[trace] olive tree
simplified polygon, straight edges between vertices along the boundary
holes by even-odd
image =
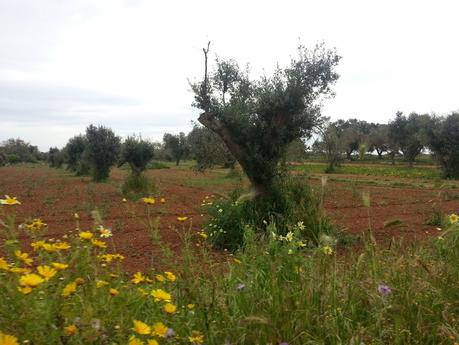
[[[209,44],[204,50],[204,79],[191,85],[195,95],[194,106],[202,110],[198,121],[218,135],[241,166],[249,179],[257,197],[268,196],[274,190],[279,170],[279,163],[284,155],[289,144],[296,139],[310,137],[312,130],[320,121],[320,101],[325,96],[333,96],[331,86],[338,78],[335,68],[340,59],[335,50],[328,50],[321,44],[310,50],[300,45],[298,51],[298,57],[292,60],[288,66],[282,69],[278,67],[271,76],[264,76],[256,80],[251,80],[247,69],[243,70],[234,60],[223,61],[218,59],[214,71],[208,71]]]
[[[84,152],[87,146],[87,141],[84,135],[79,135],[71,138],[66,145],[64,149],[65,155],[66,157],[67,169],[78,173],[82,164],[81,160],[82,160]]]
[[[442,169],[443,175],[446,178],[452,178],[459,179],[459,113],[453,113],[445,118],[437,119],[432,119],[435,123],[429,132],[429,148],[432,150]]]
[[[112,130],[103,126],[97,126],[91,125],[86,129],[87,149],[87,158],[90,164],[92,177],[94,181],[104,181],[109,177],[110,169],[117,162],[120,149],[120,138],[114,134]]]
[[[148,163],[153,159],[154,155],[154,146],[151,142],[143,140],[141,137],[133,136],[129,136],[124,142],[121,147],[121,151],[119,165],[120,166],[126,163],[130,166],[131,172],[133,176],[139,177],[143,171],[145,171]]]
[[[178,135],[174,135],[169,133],[165,133],[163,137],[164,147],[167,151],[169,151],[172,156],[173,160],[175,160],[177,167],[181,161],[187,155],[188,149],[187,145],[186,136],[182,131]]]

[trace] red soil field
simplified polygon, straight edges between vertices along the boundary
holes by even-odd
[[[162,238],[179,256],[182,243],[181,234],[191,230],[194,234],[199,231],[206,216],[202,214],[201,203],[206,196],[213,194],[218,197],[235,186],[230,182],[211,183],[216,175],[211,173],[203,175],[184,168],[174,169],[149,170],[147,174],[154,179],[159,191],[159,195],[167,198],[164,205],[157,204],[149,206],[137,201],[123,202],[119,187],[126,172],[115,168],[108,183],[91,183],[89,178],[75,177],[63,170],[50,169],[44,166],[36,166],[6,167],[0,169],[0,195],[16,196],[23,205],[10,207],[3,206],[6,213],[17,213],[16,223],[19,224],[28,218],[42,218],[48,225],[47,237],[58,238],[67,233],[75,231],[75,213],[79,213],[81,229],[89,229],[92,224],[91,211],[97,208],[102,216],[105,226],[112,228],[114,236],[108,241],[111,252],[118,252],[126,257],[124,265],[128,272],[142,271],[160,262],[160,250],[152,244],[145,222],[148,207],[153,217],[160,216],[159,230]],[[439,208],[445,214],[459,211],[459,190],[400,188],[364,184],[368,178],[355,175],[351,177],[360,181],[359,185],[348,182],[327,182],[324,194],[324,208],[339,230],[345,233],[356,235],[366,231],[370,225],[378,242],[385,242],[394,237],[403,237],[411,240],[425,238],[439,233],[435,226],[426,225],[426,220],[433,215],[433,207]],[[363,207],[361,195],[361,191],[369,191],[371,199],[371,209]],[[177,216],[189,216],[188,220],[183,223],[177,221]],[[384,226],[385,222],[398,220],[396,226]],[[321,185],[314,179],[310,181],[317,190]],[[29,250],[26,240],[24,250]],[[445,194],[450,199],[445,201]],[[372,181],[379,179],[372,177]]]

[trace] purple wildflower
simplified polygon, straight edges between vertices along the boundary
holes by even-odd
[[[166,332],[165,337],[168,338],[175,336],[175,333],[172,328],[168,328]]]
[[[379,284],[378,287],[378,291],[381,295],[386,296],[392,293],[392,291],[390,287],[384,284]]]

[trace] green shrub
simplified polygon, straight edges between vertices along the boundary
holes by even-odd
[[[149,177],[142,174],[138,176],[134,175],[129,175],[125,178],[121,187],[121,191],[124,196],[134,200],[136,200],[143,196],[148,195],[154,193],[156,189],[154,184]]]
[[[322,212],[321,199],[304,180],[292,178],[280,183],[276,189],[269,198],[252,198],[251,194],[242,195],[241,190],[237,189],[230,194],[228,199],[213,201],[204,200],[204,205],[209,215],[209,219],[204,228],[211,241],[216,247],[234,250],[240,247],[243,243],[245,227],[250,226],[260,233],[264,233],[268,223],[273,223],[277,228],[277,233],[282,236],[297,230],[300,237],[311,246],[317,245],[320,241],[321,235],[334,235],[334,228]]]
[[[129,136],[121,146],[121,150],[119,166],[120,166],[126,163],[130,166],[131,170],[131,174],[135,176],[140,176],[142,172],[146,169],[148,163],[153,159],[154,155],[154,145],[151,143],[142,139],[141,137]]]

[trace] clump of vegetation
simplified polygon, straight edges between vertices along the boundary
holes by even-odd
[[[55,168],[60,168],[64,165],[65,159],[64,152],[56,147],[51,147],[49,150],[48,154],[48,158],[49,166]]]
[[[120,138],[114,134],[112,130],[103,126],[97,126],[91,125],[86,129],[87,151],[87,159],[91,168],[91,173],[93,180],[97,182],[104,181],[109,177],[110,170],[117,162],[120,150]]]
[[[209,216],[209,220],[204,227],[206,233],[216,247],[228,249],[233,251],[243,246],[244,233],[247,226],[260,232],[264,232],[268,223],[275,224],[277,233],[284,235],[290,232],[296,232],[308,246],[317,246],[320,242],[321,235],[335,235],[334,227],[324,215],[321,205],[321,193],[314,192],[304,180],[298,179],[287,179],[282,182],[277,192],[272,194],[271,198],[254,198],[253,193],[245,194],[240,190],[233,191],[226,200],[204,200],[203,204]]]
[[[122,191],[123,195],[127,196],[132,193],[136,195],[142,195],[150,194],[154,189],[154,183],[146,176],[142,173],[146,170],[148,163],[154,158],[154,147],[152,143],[144,140],[140,137],[130,136],[123,142],[121,149],[120,160],[118,166],[121,166],[126,163],[128,164],[131,170],[131,174],[125,178],[122,187]]]
[[[7,163],[11,164],[22,163],[33,163],[43,159],[42,155],[38,149],[38,147],[30,144],[21,139],[10,138],[0,144],[0,166]]]

